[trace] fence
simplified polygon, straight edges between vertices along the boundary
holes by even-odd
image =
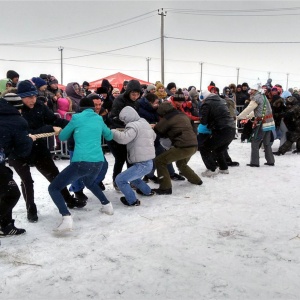
[[[67,145],[67,141],[60,141],[58,137],[56,136],[52,136],[47,138],[47,145],[49,150],[50,148],[50,153],[52,153],[55,157],[56,155],[56,159],[65,159],[63,158],[69,159],[70,157]],[[102,140],[101,144],[102,148],[107,147],[107,145],[105,140],[102,136]],[[67,119],[67,116],[70,115],[74,114],[76,112],[68,112],[64,115],[64,119]],[[61,118],[60,114],[56,113],[53,113],[59,118]]]

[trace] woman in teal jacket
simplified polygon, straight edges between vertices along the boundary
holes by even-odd
[[[66,127],[60,132],[59,137],[60,141],[65,141],[73,135],[75,142],[75,147],[73,156],[70,165],[67,167],[53,180],[48,189],[51,197],[63,217],[62,222],[55,231],[68,231],[72,230],[73,221],[70,213],[60,192],[62,189],[75,180],[81,178],[88,189],[99,199],[102,204],[101,212],[112,215],[113,213],[113,207],[104,194],[99,186],[95,181],[102,167],[104,161],[104,157],[101,145],[102,135],[107,141],[112,140],[113,136],[112,132],[105,124],[101,116],[94,112],[94,104],[93,100],[84,97],[80,102],[80,107],[82,112],[74,115]]]

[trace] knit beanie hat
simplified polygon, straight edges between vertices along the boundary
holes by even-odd
[[[19,82],[19,83],[17,87],[17,94],[22,98],[33,96],[37,96],[38,94],[38,92],[36,88],[30,80],[26,80]]]
[[[185,100],[185,96],[182,90],[183,89],[178,89],[178,90],[173,96],[173,100],[176,101],[184,102]]]
[[[209,85],[211,86],[215,86],[215,84],[212,80]]]
[[[19,74],[13,70],[9,70],[8,72],[7,70],[7,74],[6,77],[12,80],[15,78],[19,78]]]
[[[23,103],[21,97],[14,93],[7,93],[2,99],[6,100],[6,102],[17,108],[19,108],[23,106]]]
[[[155,90],[157,88],[153,85],[151,84],[147,86],[147,91],[150,92],[151,90]]]
[[[192,99],[193,98],[197,96],[198,98],[199,94],[197,91],[197,90],[192,89],[191,91],[190,89],[189,95]]]
[[[49,83],[48,81],[49,86],[53,84],[58,84],[58,80],[53,76],[52,75],[49,79]]]
[[[163,89],[164,87],[165,86],[161,83],[157,83],[156,86],[156,90],[157,90],[162,87]]]
[[[46,82],[46,81],[41,78],[37,77],[34,77],[31,79],[32,81],[38,89],[43,86],[48,84]]]
[[[170,90],[175,87],[176,89],[176,84],[174,82],[170,82],[167,86],[167,89]]]

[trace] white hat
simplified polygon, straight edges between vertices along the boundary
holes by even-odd
[[[261,83],[258,83],[250,85],[250,89],[254,90],[261,91],[262,87]]]
[[[199,99],[202,100],[206,99],[210,94],[211,96],[211,93],[207,90],[203,90],[200,94]]]

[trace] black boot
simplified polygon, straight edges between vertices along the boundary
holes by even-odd
[[[140,206],[140,201],[137,199],[134,203],[130,204],[128,202],[125,197],[121,197],[120,200],[124,205],[129,206]]]
[[[27,210],[27,218],[29,222],[34,223],[38,221],[37,209],[35,204],[33,204],[29,206]]]
[[[145,196],[152,196],[156,193],[151,189],[151,190],[149,194],[147,195],[143,193],[140,189],[136,189],[137,194],[139,194]]]
[[[99,182],[99,187],[100,187],[103,192],[106,188],[102,181]]]
[[[85,201],[89,199],[88,198],[83,192],[83,190],[81,190],[77,192],[74,192],[75,198],[81,201]]]
[[[77,199],[73,196],[70,196],[69,198],[65,200],[66,203],[68,208],[84,208],[82,207],[86,206],[87,202],[84,200]]]
[[[185,179],[186,178],[176,173],[175,173],[171,176],[170,177],[171,179],[175,181],[184,181]]]
[[[167,189],[163,189],[157,188],[159,189],[153,189],[152,191],[156,192],[154,193],[160,195],[165,195],[172,194],[172,188]]]
[[[7,225],[2,227],[1,225],[0,230],[0,236],[6,236],[19,235],[24,233],[27,231],[24,229],[16,228],[14,225],[14,220],[10,220],[12,221]]]

